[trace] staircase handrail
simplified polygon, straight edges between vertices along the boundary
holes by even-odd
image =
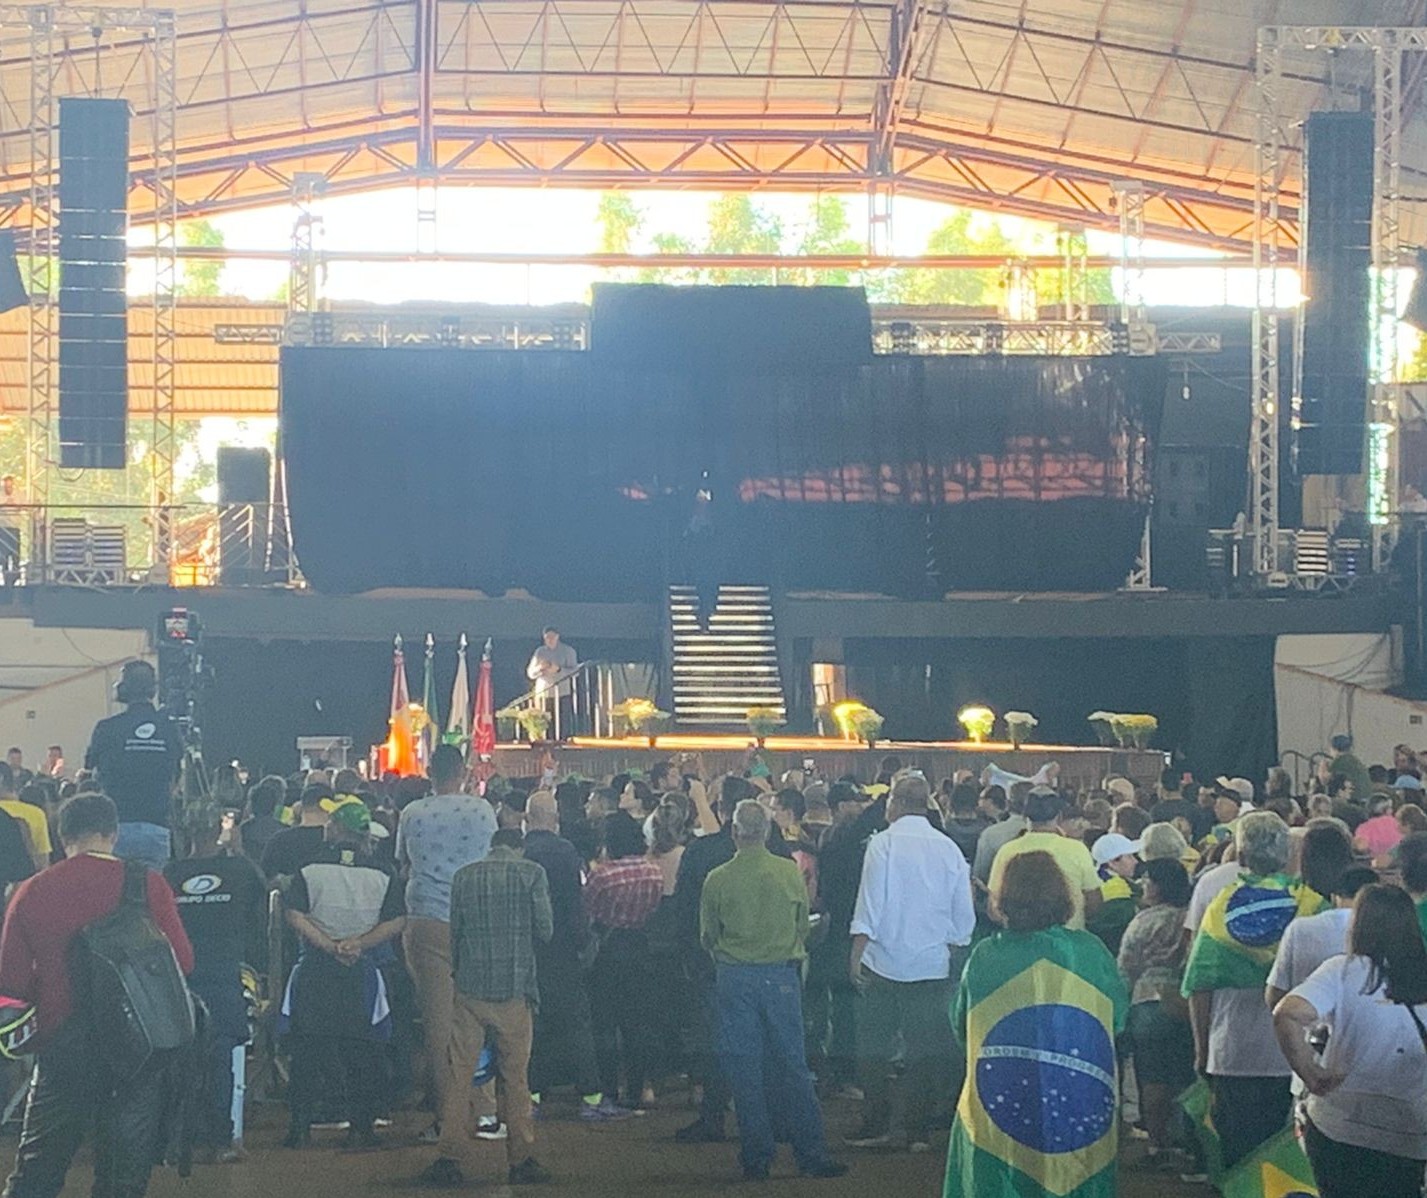
[[[550,691],[578,678],[588,670],[610,666],[609,662],[602,660],[590,660],[579,663],[571,669],[559,672],[552,678],[541,680],[539,684],[509,703],[503,704],[501,710],[535,706]]]

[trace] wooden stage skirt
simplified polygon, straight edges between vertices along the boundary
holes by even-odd
[[[873,780],[883,757],[894,754],[906,766],[920,769],[934,785],[964,768],[977,774],[992,763],[1012,773],[1030,776],[1050,760],[1060,763],[1060,786],[1077,792],[1098,788],[1109,775],[1125,776],[1139,788],[1150,789],[1159,779],[1165,763],[1165,754],[1152,750],[1053,745],[1024,745],[1016,750],[1008,743],[878,741],[874,749],[843,739],[807,737],[769,737],[758,752],[776,780],[786,771],[802,768],[810,758],[820,779],[833,780],[848,774],[867,784]],[[492,760],[498,772],[509,777],[539,775],[546,766],[546,752],[553,755],[557,778],[575,774],[596,780],[636,769],[646,771],[657,762],[697,752],[708,777],[745,771],[754,742],[747,736],[660,735],[652,743],[645,737],[618,739],[577,738],[560,745],[499,744]]]

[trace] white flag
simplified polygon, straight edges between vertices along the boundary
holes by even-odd
[[[446,740],[461,746],[464,752],[465,743],[469,738],[469,711],[471,699],[467,668],[467,638],[463,633],[460,639],[458,653],[458,666],[452,692]]]

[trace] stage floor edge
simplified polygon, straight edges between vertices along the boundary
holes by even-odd
[[[1158,781],[1166,759],[1163,752],[1107,746],[1023,745],[1017,750],[1007,743],[877,741],[875,748],[842,739],[811,737],[769,737],[758,751],[776,778],[812,759],[821,778],[834,779],[847,774],[870,783],[883,757],[894,754],[904,765],[922,769],[934,783],[964,768],[977,773],[992,762],[1009,772],[1030,776],[1048,761],[1059,761],[1061,786],[1080,790],[1098,787],[1107,776],[1123,776],[1146,789]],[[698,753],[708,774],[742,773],[753,741],[748,735],[668,734],[651,738],[576,738],[561,745],[498,744],[492,760],[500,773],[514,778],[542,774],[552,754],[557,779],[573,774],[596,779],[636,769],[647,771],[656,761],[678,758],[681,754]]]

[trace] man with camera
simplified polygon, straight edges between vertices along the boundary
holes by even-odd
[[[119,815],[119,835],[115,852],[119,857],[142,862],[160,872],[171,856],[170,812],[173,789],[182,762],[183,746],[179,729],[168,716],[156,710],[157,679],[153,666],[144,660],[126,662],[115,690],[115,699],[126,706],[124,711],[97,723],[86,754],[85,767],[97,772],[99,787],[113,800]]]

